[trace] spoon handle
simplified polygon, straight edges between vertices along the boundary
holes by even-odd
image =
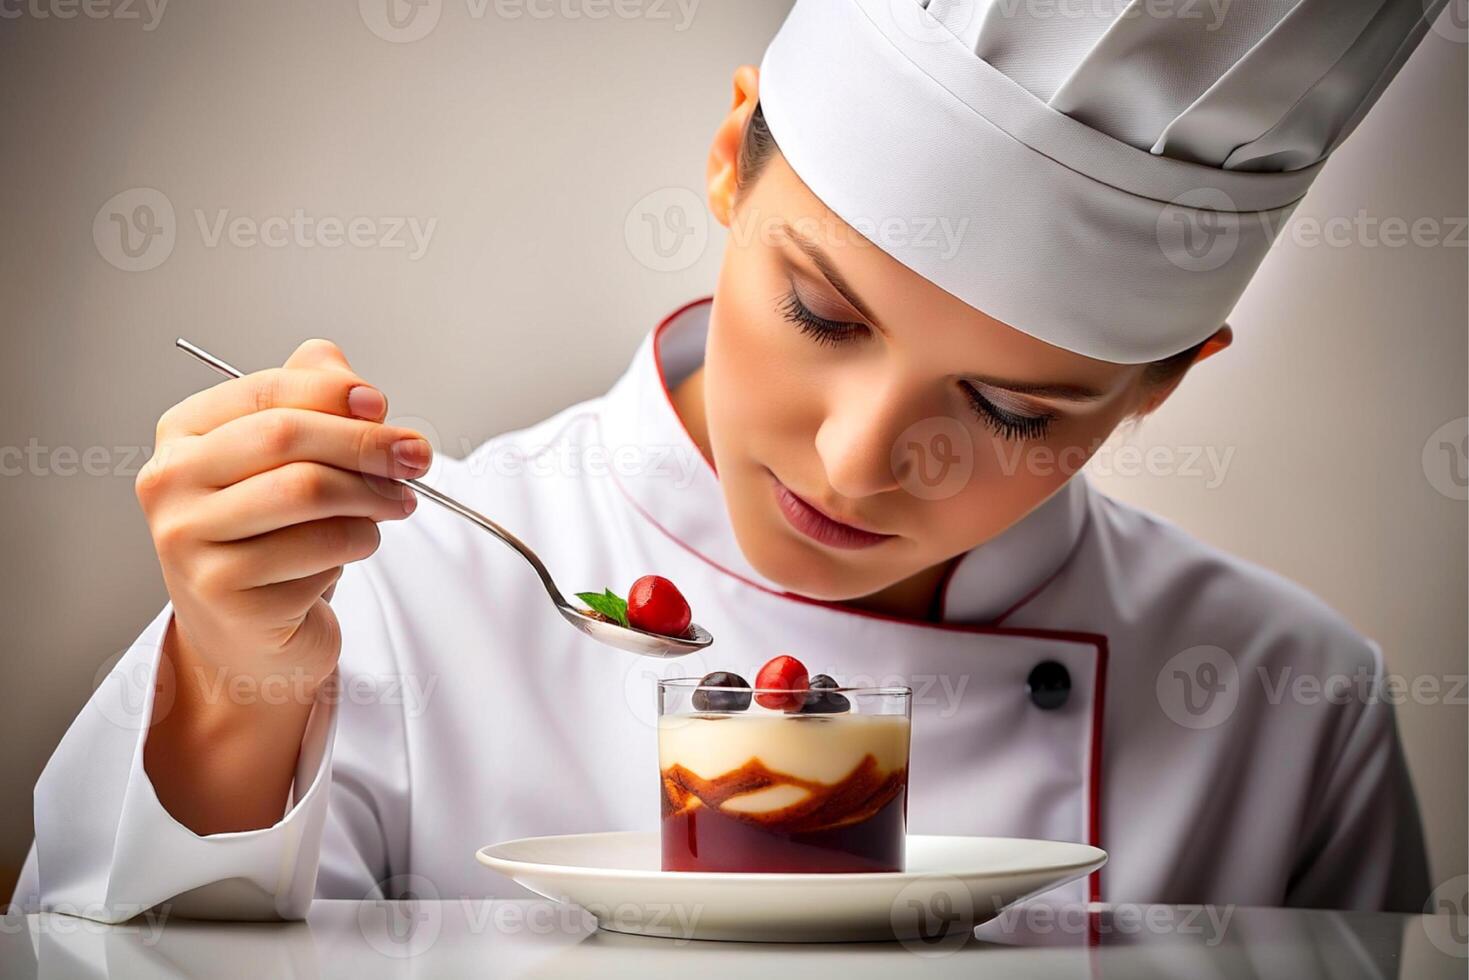
[[[538,555],[514,535],[482,514],[416,479],[387,477],[393,482],[410,487],[416,492],[489,532],[519,553],[535,570],[553,601],[560,606],[568,605]],[[178,347],[222,374],[232,378],[243,377],[242,371],[180,336],[175,342]]]

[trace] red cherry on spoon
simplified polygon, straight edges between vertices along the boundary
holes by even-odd
[[[629,624],[639,629],[668,636],[681,637],[687,631],[691,622],[691,611],[687,602],[673,583],[664,577],[653,575],[646,575],[634,582],[628,593],[627,612]]]

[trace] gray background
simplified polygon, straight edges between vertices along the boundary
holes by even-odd
[[[419,41],[386,41],[381,0],[170,4],[150,31],[151,15],[60,18],[41,0],[0,23],[0,80],[5,120],[0,149],[0,451],[32,448],[18,475],[0,476],[0,607],[7,629],[0,675],[0,894],[7,894],[31,836],[30,789],[50,752],[104,669],[165,599],[131,481],[161,411],[215,377],[170,347],[180,333],[249,369],[277,363],[305,336],[328,335],[391,397],[396,418],[416,418],[451,455],[607,388],[647,329],[678,304],[712,290],[723,239],[720,230],[664,268],[646,241],[624,234],[629,218],[701,190],[708,142],[728,103],[732,68],[758,61],[789,0],[634,1],[613,17],[593,0],[532,3],[430,0],[410,29],[439,19]],[[1152,473],[1109,451],[1100,485],[1176,520],[1205,538],[1302,581],[1383,644],[1392,672],[1446,684],[1466,674],[1466,517],[1461,476],[1433,433],[1463,438],[1466,412],[1466,251],[1461,223],[1456,244],[1387,244],[1360,220],[1340,247],[1287,230],[1237,311],[1237,347],[1193,376],[1160,416],[1118,437],[1126,446],[1160,448]],[[1430,219],[1445,237],[1466,213],[1466,52],[1462,31],[1445,19],[1315,186],[1291,227],[1343,217]],[[1403,705],[1399,718],[1426,814],[1436,881],[1465,872],[1466,710],[1461,698]],[[299,210],[313,219],[400,216],[436,222],[425,255],[373,245],[268,247],[207,240],[220,212],[257,221]],[[116,193],[152,187],[175,209],[173,251],[148,271],[121,271],[117,235],[93,240],[93,220]],[[1221,481],[1188,458],[1207,447],[1229,461]]]

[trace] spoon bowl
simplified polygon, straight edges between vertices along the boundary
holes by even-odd
[[[703,649],[713,644],[712,634],[695,624],[689,626],[690,637],[671,637],[596,618],[568,603],[537,554],[505,528],[464,504],[415,479],[403,478],[388,478],[393,482],[410,487],[418,494],[453,512],[491,534],[513,549],[535,569],[550,599],[566,621],[590,637],[606,645],[637,654],[659,658],[677,658]],[[177,338],[178,347],[227,377],[240,378],[244,374],[231,365],[183,338]]]
[[[675,658],[699,651],[713,643],[713,636],[696,624],[690,624],[688,637],[672,637],[642,630],[635,627],[623,627],[617,623],[597,618],[571,606],[557,606],[563,617],[575,627],[600,642],[632,653],[661,658]]]

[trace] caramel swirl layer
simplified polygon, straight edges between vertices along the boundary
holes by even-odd
[[[868,753],[844,779],[830,785],[767,768],[759,758],[752,758],[737,768],[708,780],[676,763],[662,770],[662,814],[665,819],[700,805],[716,808],[724,816],[785,833],[807,832],[851,825],[868,819],[902,792],[906,783],[906,767],[882,773],[874,756]],[[720,807],[734,797],[778,786],[795,786],[807,794],[799,801],[777,809],[752,813]]]

